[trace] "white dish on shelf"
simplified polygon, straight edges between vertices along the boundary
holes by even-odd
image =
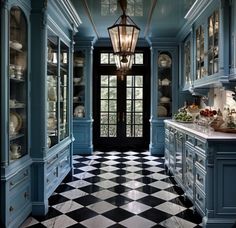
[[[19,131],[22,127],[22,117],[16,112],[12,112],[11,110],[10,115],[10,124],[14,130],[16,134],[18,131],[19,133]]]
[[[163,97],[160,98],[160,102],[165,103],[169,103],[170,102],[170,98],[168,97],[163,96]]]
[[[10,47],[14,48],[14,49],[18,50],[22,49],[23,45],[20,43],[16,41],[11,41],[10,43]]]
[[[158,106],[157,109],[157,113],[159,117],[163,117],[167,116],[167,109],[163,106]]]
[[[168,86],[171,82],[168,78],[164,78],[161,82],[161,85],[166,86]]]
[[[160,54],[159,58],[158,59],[158,63],[159,67],[170,67],[172,62],[170,57],[166,54]]]
[[[77,117],[83,117],[84,115],[84,106],[80,105],[78,106],[76,106],[74,110],[74,116]]]

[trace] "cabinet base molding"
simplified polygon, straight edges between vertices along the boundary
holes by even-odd
[[[236,219],[227,219],[211,218],[203,217],[202,223],[204,228],[232,228],[236,227]]]
[[[43,201],[45,202],[32,202],[32,215],[35,216],[39,216],[46,215],[48,212],[48,200]]]
[[[78,147],[74,147],[73,154],[76,155],[91,155],[93,152],[93,145],[81,145]]]
[[[155,144],[157,145],[150,144],[149,146],[149,150],[151,154],[151,155],[155,155],[162,156],[164,155],[164,145],[160,143],[161,144]]]

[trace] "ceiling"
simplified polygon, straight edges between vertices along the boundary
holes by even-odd
[[[195,0],[127,0],[128,5],[126,14],[130,16],[135,23],[140,27],[140,38],[145,38],[154,39],[158,38],[162,39],[167,38],[173,38],[177,37],[178,33],[186,21],[184,17],[187,12],[191,7]],[[88,37],[105,38],[109,37],[107,30],[108,27],[114,24],[117,19],[121,14],[120,4],[115,0],[71,0],[72,3],[81,19],[82,23],[79,28],[78,36]]]

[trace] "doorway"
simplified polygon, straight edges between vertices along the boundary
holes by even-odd
[[[109,151],[115,150],[118,151],[129,151],[127,150],[142,151],[148,149],[150,137],[150,127],[149,123],[150,113],[150,70],[149,59],[150,54],[148,48],[138,49],[134,56],[132,69],[124,75],[117,71],[116,68],[113,54],[111,49],[95,48],[94,53],[94,67],[93,90],[93,117],[94,121],[93,128],[94,150]]]

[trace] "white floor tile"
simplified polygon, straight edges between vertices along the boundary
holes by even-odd
[[[138,214],[143,212],[151,208],[151,207],[135,201],[134,201],[132,202],[131,202],[122,206],[121,208],[126,210],[134,214]]]
[[[115,224],[115,222],[101,215],[100,215],[93,217],[89,219],[85,220],[82,222],[80,223],[83,225],[89,228],[105,228],[110,226],[114,224]]]
[[[77,224],[77,222],[69,217],[65,215],[62,215],[55,217],[51,219],[47,220],[41,223],[47,227],[56,228],[63,228],[74,225],[75,224]]]
[[[175,215],[185,210],[186,210],[186,208],[176,204],[170,202],[166,202],[164,203],[159,205],[155,207],[157,209],[170,214],[173,215]]]
[[[148,185],[155,187],[159,189],[166,189],[173,186],[174,185],[166,182],[160,181],[155,181],[157,182],[153,182]]]
[[[160,225],[161,225],[167,228],[192,228],[196,226],[196,224],[190,222],[175,216],[173,216],[168,219],[160,223]]]
[[[103,188],[110,188],[115,186],[118,185],[118,184],[112,181],[108,180],[104,181],[96,183],[96,185],[97,185]]]
[[[92,195],[100,199],[104,200],[112,197],[117,195],[118,194],[111,191],[104,189],[106,190],[101,190],[101,191],[93,193]]]
[[[133,190],[126,192],[122,193],[122,195],[133,200],[137,200],[142,198],[148,195],[148,194],[135,190]]]
[[[71,211],[76,210],[83,207],[83,206],[75,202],[70,200],[71,201],[67,201],[53,206],[53,208],[54,208],[61,212],[65,214],[66,213]]]
[[[97,203],[93,204],[92,204],[86,207],[98,213],[99,214],[101,214],[108,211],[113,209],[117,207],[107,202],[103,201]]]
[[[177,195],[163,190],[158,192],[157,192],[153,194],[152,195],[152,196],[160,198],[164,200],[167,200],[168,201],[173,199],[179,196]]]
[[[153,226],[156,225],[155,223],[142,217],[135,215],[137,216],[134,216],[123,221],[118,224],[120,224],[126,227],[131,228],[148,228]]]
[[[145,185],[146,184],[142,184],[144,183],[137,181],[133,180],[122,184],[123,185],[130,188],[135,189]],[[135,178],[131,178],[129,177],[127,178],[133,179]],[[135,179],[137,179],[136,177]]]
[[[69,199],[76,199],[76,198],[84,196],[88,194],[88,193],[85,192],[78,189],[74,189],[72,190],[60,193],[60,195],[61,195]]]

